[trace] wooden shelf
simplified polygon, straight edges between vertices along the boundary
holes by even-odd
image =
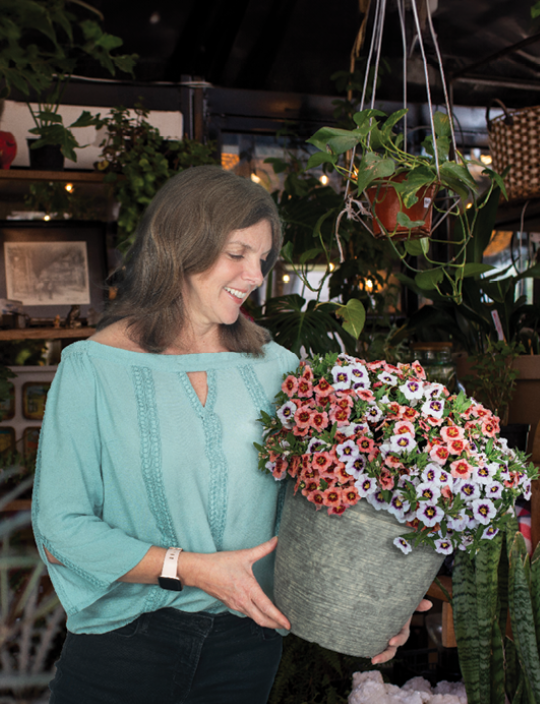
[[[91,327],[67,328],[59,328],[47,327],[45,328],[28,328],[18,329],[0,330],[0,341],[9,341],[29,339],[43,339],[47,340],[58,339],[81,339],[89,337],[95,332],[95,328]]]
[[[23,499],[19,500],[15,500],[7,504],[0,512],[5,512],[25,510],[30,510],[32,503],[31,499]]]
[[[106,174],[95,172],[73,171],[43,171],[19,169],[9,169],[7,170],[0,170],[0,184],[4,181],[16,182],[49,181],[87,183],[102,183]],[[123,178],[120,174],[118,178]]]

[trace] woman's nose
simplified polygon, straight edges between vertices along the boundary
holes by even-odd
[[[258,258],[250,262],[246,268],[245,274],[245,278],[253,285],[258,287],[262,284],[264,277],[261,270],[261,263]]]

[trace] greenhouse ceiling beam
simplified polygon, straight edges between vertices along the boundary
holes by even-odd
[[[478,68],[489,63],[521,49],[540,40],[540,33],[537,33],[518,42],[496,52],[483,59],[480,60],[453,73],[451,78],[454,80],[465,75]]]
[[[518,79],[506,78],[502,79],[494,78],[487,78],[476,76],[463,76],[451,79],[451,83],[467,83],[475,85],[480,85],[510,88],[521,90],[527,90],[540,91],[540,81],[535,83],[525,81]]]

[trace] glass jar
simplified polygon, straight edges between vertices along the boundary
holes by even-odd
[[[452,358],[452,342],[418,342],[411,345],[414,354],[414,358],[422,365],[426,373],[428,380],[443,384],[451,393],[455,393],[457,383],[456,368]]]

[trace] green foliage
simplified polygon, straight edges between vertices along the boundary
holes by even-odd
[[[507,701],[523,704],[537,704],[540,700],[540,663],[538,645],[540,618],[539,604],[540,582],[540,548],[536,550],[531,561],[527,553],[523,536],[517,530],[517,521],[513,517],[508,524],[505,532],[496,536],[490,544],[484,544],[474,560],[463,552],[456,555],[453,577],[453,601],[454,623],[461,669],[466,687],[469,704],[503,704]],[[504,636],[507,625],[507,612],[510,616],[512,637]]]
[[[283,655],[269,699],[269,704],[346,704],[352,687],[352,676],[354,672],[376,669],[369,660],[343,655],[306,641],[290,633],[283,641]]]
[[[98,128],[106,127],[107,135],[101,144],[102,150],[99,160],[96,165],[98,170],[106,173],[105,182],[113,184],[115,196],[120,203],[120,211],[118,219],[118,244],[125,248],[132,242],[138,222],[150,202],[159,189],[170,177],[188,167],[216,163],[212,155],[214,148],[213,143],[203,144],[186,138],[182,141],[167,141],[161,135],[158,129],[150,125],[146,119],[149,113],[139,102],[134,109],[135,117],[130,117],[130,110],[121,106],[113,108],[107,116],[99,120]]]
[[[457,231],[454,238],[462,239],[467,228],[473,234],[467,244],[461,285],[462,299],[459,303],[451,298],[451,283],[440,275],[443,270],[427,270],[413,279],[402,274],[398,275],[400,281],[418,294],[431,298],[433,305],[423,307],[411,317],[396,339],[400,339],[414,333],[421,339],[447,339],[450,330],[454,340],[470,354],[481,353],[486,349],[489,340],[497,341],[498,335],[492,315],[493,310],[498,313],[506,340],[522,342],[527,352],[540,353],[538,336],[534,331],[540,319],[540,306],[527,304],[524,296],[517,297],[517,283],[523,279],[540,277],[540,265],[536,264],[518,275],[511,275],[506,272],[490,272],[491,268],[483,263],[483,255],[491,240],[500,198],[500,188],[495,187],[477,201],[476,207],[466,211],[466,217],[456,223]]]
[[[350,354],[354,352],[356,341],[337,321],[335,317],[336,306],[332,303],[322,303],[312,299],[306,304],[306,300],[298,294],[270,298],[257,322],[269,330],[272,334],[275,341],[299,355],[302,347],[311,355],[330,352],[339,352],[341,348],[339,342],[340,338]]]
[[[534,19],[540,17],[540,2],[536,2],[535,4],[531,6],[531,17]]]
[[[77,220],[96,219],[96,205],[93,199],[87,197],[79,196],[76,188],[71,192],[66,191],[65,184],[61,182],[36,182],[29,185],[29,191],[24,200],[25,206],[32,211],[42,211],[54,218],[63,219],[65,215]]]
[[[501,341],[494,342],[489,340],[485,352],[472,356],[472,369],[474,373],[464,379],[473,396],[500,418],[503,425],[507,423],[508,410],[516,385],[516,380],[519,372],[512,368],[512,361],[525,352],[523,346],[515,341],[508,343]]]
[[[123,43],[121,39],[104,32],[95,19],[80,19],[65,7],[67,0],[0,0],[0,98],[6,98],[14,88],[29,98],[32,90],[38,95],[39,108],[35,111],[28,105],[36,125],[30,132],[40,137],[32,148],[37,148],[44,145],[59,145],[64,156],[76,161],[75,149],[79,145],[71,130],[75,128],[95,124],[96,118],[86,111],[71,125],[65,127],[58,112],[64,90],[71,76],[83,61],[94,60],[112,75],[118,70],[132,74],[137,56],[111,54]],[[71,0],[73,4],[96,17],[102,19],[101,13],[87,3]]]

